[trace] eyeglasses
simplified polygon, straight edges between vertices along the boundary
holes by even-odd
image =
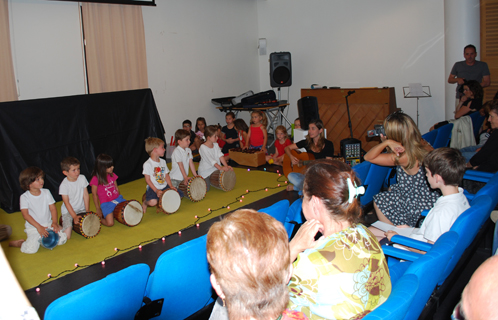
[[[466,318],[464,313],[462,309],[462,302],[460,301],[456,306],[454,309],[452,314],[451,317],[452,320],[465,320]]]

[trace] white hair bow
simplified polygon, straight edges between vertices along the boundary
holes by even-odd
[[[363,186],[356,187],[356,183],[353,184],[350,178],[347,178],[348,189],[349,193],[349,197],[348,202],[351,203],[353,202],[354,198],[365,193],[365,187]]]

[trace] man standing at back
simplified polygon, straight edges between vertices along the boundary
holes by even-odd
[[[465,61],[460,61],[455,63],[451,71],[448,79],[448,83],[452,84],[457,82],[456,95],[456,103],[458,103],[462,94],[459,90],[463,85],[465,81],[471,80],[475,80],[479,82],[483,88],[490,86],[491,82],[490,76],[490,72],[488,66],[486,62],[478,61],[475,59],[477,55],[476,48],[474,45],[468,44],[464,49],[464,55]]]

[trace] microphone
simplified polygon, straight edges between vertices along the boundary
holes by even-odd
[[[352,91],[348,91],[348,96],[349,96],[355,93],[355,90],[350,90]]]

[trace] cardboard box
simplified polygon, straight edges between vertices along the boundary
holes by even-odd
[[[261,151],[252,152],[250,153],[247,151],[241,151],[239,147],[238,149],[230,149],[229,152],[230,159],[236,162],[240,165],[253,167],[257,167],[266,164],[265,153]]]

